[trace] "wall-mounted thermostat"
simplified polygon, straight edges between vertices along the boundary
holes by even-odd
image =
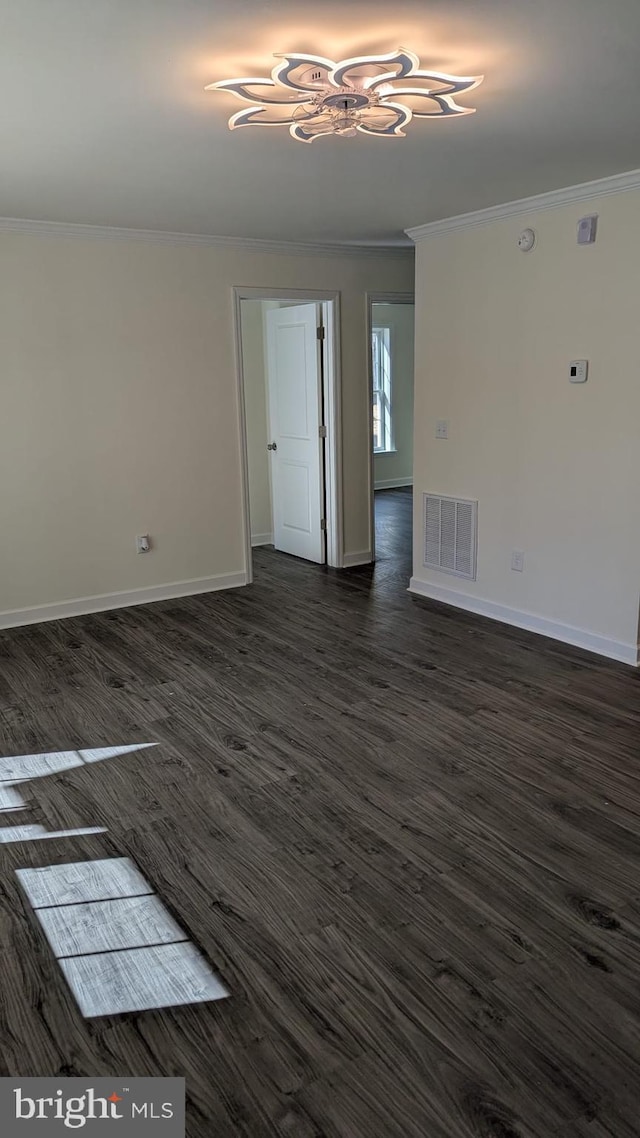
[[[596,237],[598,214],[582,217],[578,222],[577,237],[577,241],[579,245],[587,245],[595,243]]]
[[[586,383],[588,376],[588,360],[577,360],[575,361],[571,361],[569,377],[571,383]]]

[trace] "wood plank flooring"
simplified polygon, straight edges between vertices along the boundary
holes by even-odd
[[[252,587],[0,633],[0,756],[153,743],[154,747],[66,769],[18,786],[22,810],[3,810],[0,825],[41,825],[50,830],[105,826],[106,833],[0,845],[0,1075],[185,1075],[189,1138],[278,1135],[292,1138],[637,1138],[640,1077],[640,849],[639,680],[637,672],[554,642],[409,596],[411,492],[386,490],[377,495],[378,564],[337,573],[262,549],[255,551],[256,581]],[[15,870],[110,858],[129,858],[231,993],[229,999],[92,1019],[83,1019]]]

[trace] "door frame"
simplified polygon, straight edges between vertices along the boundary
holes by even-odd
[[[371,560],[375,562],[375,486],[373,436],[373,371],[372,348],[373,304],[411,304],[415,306],[415,294],[411,292],[390,292],[376,291],[366,293],[366,332],[367,336],[368,402],[369,477],[370,521],[369,519]]]
[[[331,290],[266,288],[233,286],[233,300],[235,357],[241,468],[241,482],[243,517],[244,560],[247,585],[253,581],[253,560],[251,540],[248,458],[244,373],[241,327],[241,301],[246,300],[267,300],[321,303],[325,336],[321,342],[323,370],[325,423],[327,430],[325,445],[326,562],[329,567],[342,568],[343,562],[342,395],[340,356],[340,292]]]

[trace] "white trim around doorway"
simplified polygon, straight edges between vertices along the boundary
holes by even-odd
[[[373,433],[373,401],[372,397],[373,371],[371,339],[373,316],[372,308],[374,304],[415,304],[414,292],[366,292],[366,301],[367,366],[368,370],[368,428],[369,450],[369,496],[370,508],[369,527],[371,555],[370,560],[375,562],[375,499],[374,494],[376,488],[374,470]]]
[[[321,303],[325,333],[324,344],[325,424],[327,428],[325,482],[327,526],[326,537],[327,561],[328,567],[343,568],[343,541],[342,416],[340,356],[340,292],[321,290],[264,288],[234,286],[233,292],[234,332],[242,495],[244,561],[247,585],[253,580],[246,417],[241,327],[241,301],[246,300],[270,300]]]

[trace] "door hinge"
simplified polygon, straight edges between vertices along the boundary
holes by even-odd
[[[321,531],[326,531],[327,529],[327,522],[325,518],[322,518],[321,521],[320,525],[321,527]]]
[[[317,339],[322,341],[325,337],[325,330],[323,326],[319,326],[317,329]]]
[[[327,429],[326,425],[319,425],[319,437],[322,438],[326,438],[327,436]]]

